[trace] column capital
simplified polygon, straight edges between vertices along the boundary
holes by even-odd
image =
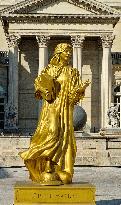
[[[21,36],[18,34],[11,34],[7,36],[8,47],[13,47],[18,46],[19,42],[20,42]]]
[[[74,36],[76,35],[72,35],[71,38],[72,45],[75,47],[83,47],[83,41],[85,40],[85,36],[79,35]]]
[[[36,37],[39,47],[46,47],[48,43],[48,40],[50,40],[50,37],[45,35],[37,35]]]
[[[100,36],[102,41],[102,47],[107,48],[113,47],[112,46],[112,44],[115,37],[113,34],[107,34],[105,35],[106,34]]]

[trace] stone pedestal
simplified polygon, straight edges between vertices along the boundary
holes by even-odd
[[[81,205],[95,205],[95,188],[93,185],[86,183],[81,183],[75,184],[75,183],[67,185],[55,186],[42,186],[38,184],[30,182],[17,182],[14,188],[15,194],[14,201],[14,205],[37,205],[41,204],[42,205],[46,204],[47,205],[52,204],[50,205],[58,204],[62,205],[63,204],[67,205],[71,204],[76,205],[80,204]]]

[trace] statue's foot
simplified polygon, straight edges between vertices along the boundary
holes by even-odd
[[[42,172],[40,181],[38,182],[42,185],[49,185],[47,186],[52,185],[50,186],[55,185],[62,185],[63,184],[58,174],[54,172]]]
[[[57,173],[59,176],[61,180],[64,184],[68,184],[72,183],[72,178],[71,174],[65,171],[58,171]]]
[[[47,186],[52,185],[61,185],[63,184],[58,174],[58,173],[55,172],[55,168],[54,165],[53,165],[51,160],[48,160],[46,164],[45,171],[41,173],[40,179],[39,182],[41,185],[49,185]]]

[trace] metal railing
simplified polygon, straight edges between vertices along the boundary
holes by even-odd
[[[120,65],[121,63],[121,52],[112,52],[111,56],[112,54],[112,63],[113,65],[117,64]]]
[[[9,60],[8,53],[7,51],[0,51],[0,64],[8,65],[9,64]]]

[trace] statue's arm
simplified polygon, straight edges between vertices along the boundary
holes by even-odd
[[[81,100],[83,99],[85,95],[85,91],[87,87],[88,87],[90,83],[89,80],[88,80],[83,83],[82,84],[81,80],[78,70],[77,72],[77,68],[75,74],[74,72],[74,76],[73,80],[74,78],[74,83],[72,84],[74,84],[73,88],[70,93],[69,95],[70,103],[72,104],[76,104]]]
[[[56,88],[57,84],[54,80],[53,76],[52,76],[50,71],[52,70],[49,69],[49,65],[48,67],[44,69],[41,73],[35,80],[35,96],[37,99],[41,99],[42,98],[50,103],[54,101],[56,97]]]
[[[41,75],[43,75],[47,73],[48,73],[48,67],[47,67],[45,68],[44,68],[40,75],[37,77],[36,78],[34,83],[35,91],[35,98],[38,99],[42,99],[42,95],[41,82]]]
[[[90,83],[89,79],[87,80],[83,83],[80,84],[78,92],[80,96],[80,100],[81,98],[82,100],[85,95],[85,91],[87,87],[88,87]]]

